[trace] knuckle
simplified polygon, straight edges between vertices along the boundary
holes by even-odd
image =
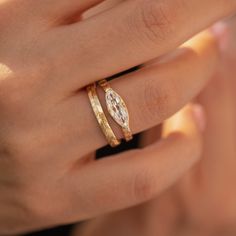
[[[165,40],[171,33],[173,30],[173,26],[172,22],[174,21],[175,15],[174,11],[172,9],[168,4],[163,1],[149,0],[140,0],[139,3],[140,20],[141,24],[138,26],[139,28],[146,37],[155,43]]]
[[[140,202],[146,201],[150,199],[154,196],[155,192],[155,179],[151,173],[152,172],[148,169],[143,169],[134,177],[133,190],[133,194],[135,201]]]
[[[23,210],[26,216],[29,217],[32,221],[31,223],[36,222],[41,225],[42,219],[44,219],[44,222],[49,222],[50,218],[49,216],[51,216],[50,207],[45,207],[46,205],[44,204],[48,204],[44,199],[37,197],[39,198],[35,198],[31,193],[31,199],[27,198],[24,203]],[[28,223],[29,225],[30,223],[30,222]]]
[[[43,70],[39,65],[36,69],[35,66],[27,65],[22,71],[18,71],[14,74],[8,76],[0,82],[0,106],[1,110],[6,111],[9,115],[14,114],[21,114],[25,117],[27,111],[32,112],[32,108],[31,103],[36,100],[37,97],[34,95],[37,95],[43,84],[42,77],[45,74]]]
[[[35,158],[40,156],[41,150],[40,146],[37,142],[32,140],[36,140],[35,139],[33,134],[28,134],[34,132],[32,131],[28,132],[27,134],[22,134],[22,132],[24,133],[24,131],[15,130],[11,130],[5,135],[4,140],[4,150],[7,156],[12,159],[17,160],[17,162],[19,166],[18,167],[24,168],[27,166],[32,164],[32,163],[37,159]]]
[[[20,233],[27,231],[32,225],[32,221],[33,221],[32,217],[26,209],[26,205],[25,200],[20,192],[17,192],[17,199],[14,199],[11,203],[11,209],[12,211],[10,215],[8,214],[4,215],[4,217],[5,221],[0,222],[0,235],[20,235]],[[15,214],[12,213],[14,212]],[[0,214],[2,217],[1,213]]]
[[[21,110],[25,107],[27,100],[25,96],[26,94],[22,88],[24,83],[22,84],[18,83],[15,78],[12,78],[12,82],[11,79],[10,79],[0,85],[0,105],[2,110],[18,112],[23,111]]]
[[[52,77],[52,71],[54,67],[52,65],[54,64],[53,60],[48,59],[46,56],[43,56],[41,60],[38,57],[36,61],[31,59],[24,60],[22,59],[23,62],[20,65],[20,69],[14,70],[16,71],[11,71],[11,69],[6,67],[2,68],[4,71],[3,75],[1,72],[0,91],[0,107],[9,111],[13,110],[15,112],[20,111],[28,106],[31,102],[35,100],[35,95],[38,95],[39,91],[45,83],[45,80]]]
[[[157,84],[157,81],[146,81],[143,92],[143,102],[144,100],[143,114],[148,114],[145,116],[145,120],[150,119],[148,123],[152,123],[154,122],[152,121],[159,122],[165,119],[171,115],[178,105],[179,95],[175,83],[166,83],[165,81],[161,81],[161,78],[160,80]],[[165,78],[162,79],[166,80]]]
[[[41,221],[47,222],[51,220],[53,216],[52,204],[49,204],[49,202],[45,200],[42,196],[34,196],[33,198],[31,193],[31,199],[29,200],[28,201],[25,206],[25,210],[27,214],[28,215],[29,215],[34,219],[40,222]],[[47,206],[49,207],[44,207]]]
[[[38,225],[39,224],[51,223],[52,221],[56,220],[59,215],[58,213],[61,208],[61,206],[56,204],[57,203],[56,199],[51,199],[55,197],[54,195],[47,185],[42,183],[38,180],[33,183],[28,183],[23,186],[21,190],[21,194],[20,203],[19,203],[25,216],[30,217],[31,220],[34,225],[36,221]],[[61,211],[60,214],[62,213]]]

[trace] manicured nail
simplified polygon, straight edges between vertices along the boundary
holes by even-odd
[[[227,24],[225,22],[221,21],[216,23],[211,27],[211,29],[213,33],[214,34],[218,37],[221,37],[225,35],[226,32],[227,34]]]
[[[217,39],[219,44],[219,49],[220,47],[221,51],[225,51],[227,49],[229,42],[229,35],[230,37],[228,25],[224,21],[220,21],[212,26],[211,30],[213,34]]]
[[[192,110],[193,108],[193,113],[196,123],[197,124],[199,129],[200,129],[200,131],[204,132],[206,128],[206,117],[205,112],[202,106],[197,104],[194,104]]]

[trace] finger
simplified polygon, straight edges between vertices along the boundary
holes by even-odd
[[[50,0],[54,6],[54,10],[52,10],[56,13],[60,13],[61,17],[64,13],[64,15],[67,15],[76,11],[81,13],[90,8],[104,1],[105,0],[79,0],[81,1],[75,0],[69,0],[71,1],[65,0]]]
[[[65,184],[68,191],[66,191],[70,196],[71,208],[69,221],[74,220],[78,220],[78,212],[81,212],[81,218],[85,219],[92,216],[128,207],[148,200],[156,196],[171,185],[189,169],[190,169],[199,158],[201,154],[202,145],[201,138],[201,124],[204,119],[202,111],[197,106],[197,114],[195,111],[195,106],[188,106],[170,120],[176,125],[172,126],[172,130],[168,132],[168,136],[160,142],[154,144],[144,149],[136,150],[122,153],[111,158],[101,160],[93,163],[78,171],[74,171],[67,179]],[[81,201],[86,200],[87,206],[80,207],[78,199]],[[79,191],[83,185],[83,192]],[[84,209],[83,213],[80,209]]]
[[[122,96],[127,105],[129,112],[131,130],[135,133],[146,130],[161,123],[182,107],[195,96],[200,92],[211,76],[218,61],[218,49],[214,39],[211,34],[203,33],[195,38],[185,46],[175,52],[169,60],[164,63],[149,66],[138,71],[119,78],[110,82],[112,88]],[[88,100],[87,92],[81,92],[79,95],[72,98],[65,104],[66,108],[63,114],[74,114],[67,117],[69,125],[76,128],[78,123],[84,124],[83,127],[77,127],[81,130],[72,130],[75,136],[73,139],[77,146],[78,134],[84,138],[79,140],[83,148],[84,154],[107,144],[94,115]],[[113,130],[118,137],[123,137],[120,127],[111,119],[109,114],[105,113]],[[99,89],[99,96],[105,111],[104,93]]]
[[[42,1],[34,2],[29,1],[27,7],[30,7],[34,9],[38,9],[38,13],[42,16],[42,15],[46,17],[51,21],[55,21],[55,19],[60,22],[61,21],[62,22],[66,20],[68,18],[73,17],[74,14],[81,14],[88,9],[104,1],[105,0],[69,0],[71,1],[65,0],[46,0]]]
[[[205,28],[215,21],[229,14],[236,9],[236,1],[232,0],[214,0],[204,1],[186,0],[157,1],[155,0],[140,0],[136,1],[130,0],[121,3],[117,6],[96,16],[82,22],[67,27],[63,27],[52,35],[53,50],[51,51],[52,55],[60,70],[56,76],[58,82],[63,84],[66,89],[74,89],[88,84],[101,78],[108,77],[122,71],[145,62],[166,53],[175,48],[198,32]],[[68,84],[69,88],[64,85]]]
[[[105,1],[97,6],[90,9],[83,14],[83,19],[86,19],[90,17],[94,16],[111,8],[117,5],[121,2],[125,0],[105,0]]]
[[[206,146],[203,156],[204,160],[200,166],[207,177],[212,188],[218,189],[219,185],[216,186],[215,182],[213,181],[213,177],[218,181],[223,179],[229,183],[236,178],[222,172],[222,165],[228,173],[235,173],[234,168],[236,164],[235,153],[236,153],[235,144],[235,135],[236,131],[235,120],[235,106],[236,108],[235,89],[236,84],[235,77],[235,71],[236,73],[235,64],[236,55],[233,51],[234,49],[232,46],[228,47],[230,43],[230,30],[226,24],[222,23],[216,27],[220,27],[216,33],[220,38],[221,50],[221,63],[209,85],[203,90],[198,99],[199,103],[203,104],[206,111],[209,124],[205,133],[205,138]],[[211,164],[214,160],[214,165]]]

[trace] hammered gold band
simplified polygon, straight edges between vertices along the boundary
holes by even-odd
[[[133,136],[129,125],[129,115],[127,107],[125,103],[119,94],[116,93],[111,87],[106,79],[104,79],[98,82],[98,83],[104,91],[105,93],[105,98],[108,112],[116,123],[121,127],[124,135],[125,140],[128,141],[132,140]]]
[[[94,113],[98,122],[100,126],[102,131],[111,147],[115,147],[119,145],[120,143],[120,142],[115,135],[111,128],[105,115],[97,94],[96,89],[96,84],[92,84],[87,87],[88,96]]]

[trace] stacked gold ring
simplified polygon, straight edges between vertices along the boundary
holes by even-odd
[[[96,84],[93,84],[89,86],[88,85],[87,90],[88,94],[93,111],[100,126],[107,140],[111,147],[115,147],[119,145],[120,143],[120,142],[116,137],[109,124],[105,115],[97,94],[96,89]]]
[[[121,127],[126,141],[130,141],[133,137],[130,129],[129,122],[129,115],[127,107],[121,96],[114,91],[109,84],[107,80],[104,79],[98,82],[98,83],[104,91],[105,95],[106,105],[108,112],[116,123]],[[116,137],[109,124],[97,95],[96,88],[96,84],[92,84],[87,87],[88,94],[92,108],[102,131],[111,147],[114,147],[120,144],[120,141]]]

